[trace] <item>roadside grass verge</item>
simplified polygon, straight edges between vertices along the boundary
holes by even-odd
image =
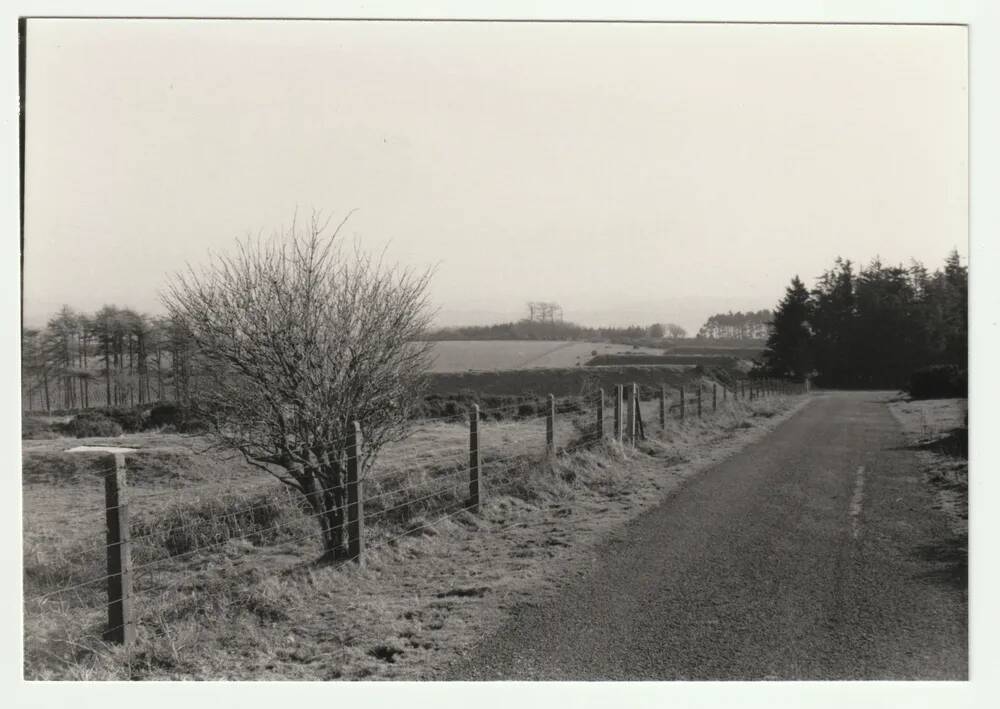
[[[25,677],[32,679],[248,679],[429,678],[519,603],[531,603],[580,572],[591,545],[607,532],[657,502],[686,477],[729,456],[782,421],[804,399],[775,397],[751,402],[720,402],[718,412],[680,422],[669,418],[663,432],[655,422],[655,402],[643,404],[648,438],[635,448],[604,440],[583,447],[590,416],[562,418],[556,440],[568,451],[552,459],[544,455],[544,427],[537,422],[497,422],[484,427],[484,508],[479,516],[466,511],[466,426],[442,423],[425,428],[384,457],[366,485],[367,565],[318,566],[314,524],[299,501],[279,484],[233,462],[219,463],[213,479],[190,460],[180,476],[155,466],[156,450],[138,455],[133,518],[137,641],[130,655],[100,639],[106,617],[103,583],[35,600],[31,598],[102,576],[104,567],[102,500],[94,470],[57,475],[59,485],[44,476],[25,475]],[[225,483],[211,497],[200,493],[190,479]],[[81,499],[92,502],[93,517],[80,522]],[[142,500],[143,492],[171,492]],[[95,488],[92,499],[80,493]]]
[[[915,451],[922,462],[925,479],[935,489],[938,507],[947,515],[953,531],[962,541],[962,546],[967,546],[968,518],[968,399],[915,399],[901,398],[889,404],[889,408],[900,424],[908,441],[908,447]]]

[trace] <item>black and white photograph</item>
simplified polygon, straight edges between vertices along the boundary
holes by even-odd
[[[996,329],[996,310],[970,307],[970,279],[990,279],[970,226],[970,27],[963,22],[748,22],[482,17],[54,16],[24,14],[18,19],[20,279],[16,287],[19,358],[11,372],[22,437],[12,453],[13,563],[20,564],[17,672],[24,683],[255,682],[589,683],[592,688],[712,684],[969,686],[971,625],[970,548],[990,556],[970,517],[970,459],[970,417],[982,437],[995,423],[969,413],[982,357],[970,369],[970,328]],[[931,689],[925,706],[950,706]]]

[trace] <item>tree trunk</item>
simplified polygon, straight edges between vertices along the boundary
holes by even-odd
[[[43,377],[45,405],[46,412],[49,413],[51,412],[51,408],[49,390],[49,385],[47,373],[43,369]]]
[[[317,480],[311,477],[307,484],[305,495],[319,526],[322,549],[321,561],[332,561],[343,560],[348,557],[348,547],[345,538],[346,502],[346,487],[342,482],[342,476],[337,475],[339,482]]]
[[[156,350],[156,358],[155,356],[157,375],[157,400],[161,402],[163,401],[164,394],[163,389],[162,364],[162,355],[159,346]]]
[[[111,345],[108,337],[103,337],[106,390],[106,402],[109,409],[112,405],[111,380]]]

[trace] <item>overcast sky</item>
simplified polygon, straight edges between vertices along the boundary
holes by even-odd
[[[915,258],[937,268],[952,248],[967,256],[967,92],[966,31],[956,27],[177,21],[32,21],[28,24],[24,316],[36,325],[64,303],[89,312],[108,302],[156,313],[165,276],[250,232],[272,232],[314,208],[338,218],[356,208],[345,232],[373,250],[387,246],[390,259],[415,266],[438,266],[431,293],[443,325],[520,317],[526,300],[557,300],[570,320],[593,324],[675,321],[693,331],[716,310],[770,308],[795,273],[810,282],[839,255],[864,263],[876,255],[893,264]]]

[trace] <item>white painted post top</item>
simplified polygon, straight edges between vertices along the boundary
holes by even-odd
[[[89,452],[108,453],[115,454],[122,453],[122,454],[135,452],[139,449],[125,447],[103,446],[88,446],[84,445],[68,449],[64,452],[71,453],[85,453]]]

